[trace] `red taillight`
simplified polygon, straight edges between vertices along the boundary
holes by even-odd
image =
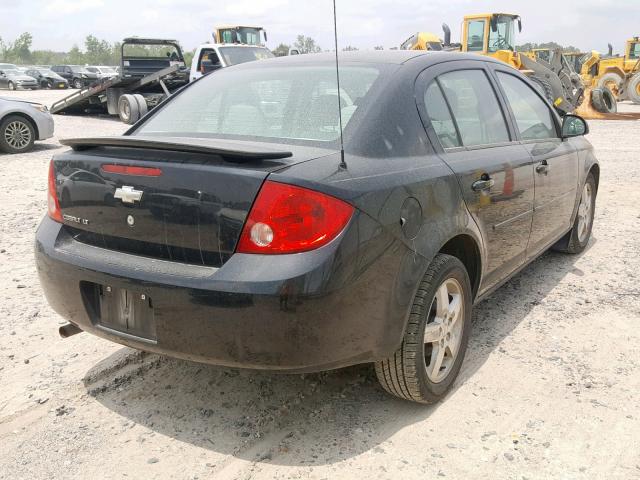
[[[54,220],[58,222],[62,223],[63,220],[60,205],[57,197],[56,186],[56,182],[54,164],[53,160],[50,161],[48,180],[48,215]]]
[[[156,177],[162,175],[162,170],[158,168],[148,167],[142,167],[125,165],[109,164],[103,164],[101,167],[102,171],[109,173],[122,174],[136,176],[145,176]]]
[[[236,251],[242,253],[284,254],[308,251],[327,244],[341,232],[350,220],[354,210],[352,206],[340,200],[322,193],[290,185],[267,181],[262,187],[246,220]]]

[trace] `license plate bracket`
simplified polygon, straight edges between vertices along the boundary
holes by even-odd
[[[152,299],[144,293],[110,286],[101,286],[99,297],[99,325],[117,331],[150,340],[156,340],[156,326]]]

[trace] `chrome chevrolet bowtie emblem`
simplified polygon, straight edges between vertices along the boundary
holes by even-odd
[[[144,191],[136,190],[131,186],[124,186],[120,188],[117,188],[114,194],[114,199],[121,199],[123,203],[133,204],[134,203],[141,200]]]

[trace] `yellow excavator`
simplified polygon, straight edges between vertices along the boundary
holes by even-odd
[[[256,26],[236,25],[223,25],[215,28],[213,34],[215,43],[258,45],[263,46],[262,39],[263,37],[266,44],[267,39],[267,34],[263,27]]]
[[[522,22],[519,15],[507,13],[483,13],[464,16],[462,27],[462,38],[460,43],[451,43],[451,31],[447,25],[443,23],[444,39],[440,49],[475,53],[492,57],[504,62],[521,71],[531,79],[562,115],[573,111],[582,103],[584,95],[584,85],[580,77],[562,61],[561,53],[555,56],[549,62],[515,51],[516,27],[519,33],[522,29]],[[413,38],[420,39],[420,34],[416,34],[403,44],[406,49],[421,50],[419,49],[434,50],[429,42],[409,41]],[[420,48],[423,44],[430,48]]]

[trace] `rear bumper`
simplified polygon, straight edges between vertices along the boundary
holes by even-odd
[[[316,251],[293,255],[269,256],[236,254],[219,269],[148,259],[81,244],[70,237],[64,227],[46,217],[38,229],[36,243],[36,262],[40,280],[49,303],[63,317],[88,332],[124,345],[185,359],[225,366],[295,372],[319,371],[387,358],[400,344],[404,329],[407,305],[398,305],[396,291],[399,249],[385,236],[370,241],[365,250],[378,249],[363,256],[356,226],[348,229],[334,242]],[[154,342],[102,327],[82,293],[83,281],[144,293],[153,300],[156,336]],[[373,221],[360,215],[352,223]],[[371,255],[378,255],[378,261],[371,263]]]

